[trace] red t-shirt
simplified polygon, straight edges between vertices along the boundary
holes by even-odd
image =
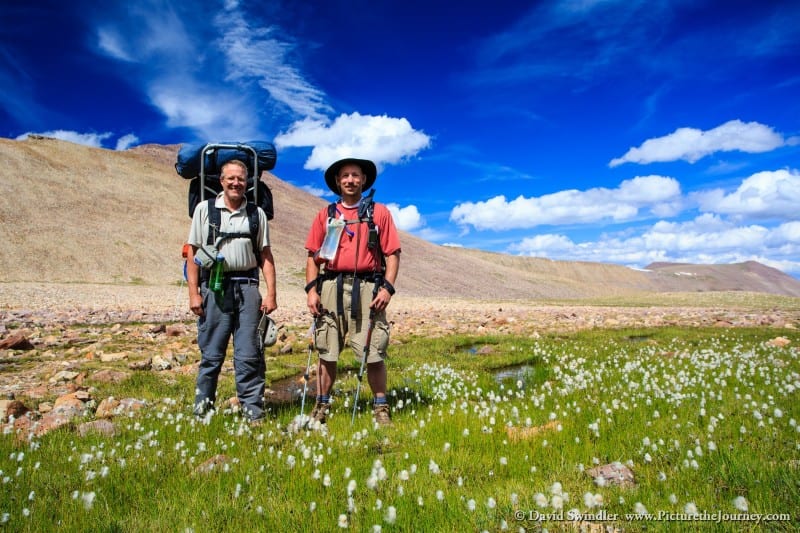
[[[339,243],[339,247],[335,259],[328,262],[326,269],[341,272],[369,272],[381,269],[381,261],[376,250],[369,250],[368,245],[368,238],[369,230],[366,222],[360,223],[347,223]],[[381,249],[386,256],[401,251],[399,237],[390,212],[386,206],[375,202],[374,207],[373,220],[377,228]],[[328,215],[328,210],[327,206],[318,213],[313,222],[306,241],[305,248],[310,252],[315,253],[321,248],[325,234]],[[335,216],[339,217],[341,213],[346,221],[356,221],[358,217],[358,207],[346,208],[340,202],[335,205],[338,211]]]

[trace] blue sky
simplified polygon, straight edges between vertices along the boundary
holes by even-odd
[[[729,263],[754,259],[800,277],[800,30],[800,3],[793,1],[657,1],[616,0],[418,2],[330,1],[320,2],[174,1],[2,3],[0,12],[0,136],[16,139],[33,132],[115,150],[150,143],[269,140],[279,148],[276,176],[330,200],[321,173],[333,161],[346,155],[373,159],[380,168],[375,199],[390,205],[399,227],[434,243],[563,260],[610,262],[641,268],[654,261]]]

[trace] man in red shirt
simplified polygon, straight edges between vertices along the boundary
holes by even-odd
[[[384,361],[389,341],[389,328],[385,311],[395,292],[394,285],[399,268],[400,242],[391,214],[385,205],[372,202],[371,195],[364,197],[363,192],[371,187],[377,178],[377,169],[372,161],[347,157],[334,163],[325,171],[325,180],[329,188],[340,197],[339,201],[321,210],[314,219],[305,246],[308,252],[306,271],[307,306],[315,318],[314,342],[319,354],[316,404],[310,415],[310,424],[325,424],[330,410],[330,393],[336,378],[337,361],[347,335],[349,344],[357,354],[363,355],[366,342],[370,338],[366,361],[368,382],[374,396],[373,417],[379,425],[391,425],[390,411],[386,397],[387,372]],[[325,260],[319,256],[329,228],[343,225],[335,253]]]

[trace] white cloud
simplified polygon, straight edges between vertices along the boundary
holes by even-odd
[[[137,60],[125,49],[126,45],[123,38],[112,28],[104,27],[98,29],[97,34],[97,44],[100,50],[111,57],[126,62],[134,62]]]
[[[103,22],[96,28],[96,45],[99,52],[117,60],[126,62],[139,71],[129,78],[139,84],[153,106],[166,116],[168,127],[191,129],[199,139],[218,141],[261,138],[263,130],[273,130],[276,117],[321,117],[330,110],[324,93],[305,80],[302,73],[291,62],[290,57],[297,45],[285,39],[278,39],[275,26],[259,26],[243,12],[237,2],[226,2],[226,8],[210,13],[191,13],[189,7],[167,2],[144,1],[115,12],[113,20]]]
[[[526,238],[508,248],[509,252],[529,256],[547,257],[551,259],[624,264],[641,268],[652,262],[660,261],[713,264],[734,263],[755,260],[786,272],[800,273],[800,263],[796,259],[800,253],[800,222],[789,222],[773,228],[757,225],[739,226],[714,215],[704,214],[692,220],[683,222],[660,221],[639,234],[618,236],[606,235],[595,241],[576,242],[567,236],[556,234],[544,234]]]
[[[118,139],[116,145],[115,150],[120,151],[125,150],[139,142],[139,140],[137,136],[131,133],[123,136]]]
[[[765,218],[796,219],[798,215],[798,205],[800,205],[800,173],[796,170],[761,171],[745,179],[736,190],[728,194],[719,189],[698,193],[694,197],[703,211],[713,212],[737,216],[745,216],[753,218]]]
[[[288,62],[287,55],[293,51],[294,45],[286,41],[282,41],[274,37],[275,29],[271,27],[251,27],[240,10],[226,11],[217,16],[216,23],[223,36],[218,40],[218,49],[224,54],[228,80],[245,81],[249,78],[256,79],[260,87],[267,91],[274,100],[285,105],[298,116],[316,118],[324,118],[324,113],[333,110],[325,101],[325,93],[308,83],[297,69]]]
[[[16,137],[16,141],[25,139],[30,135],[39,135],[58,139],[74,143],[98,148],[102,147],[102,142],[112,136],[111,132],[99,133],[79,133],[74,131],[60,130],[53,130],[44,132],[26,132]]]
[[[150,96],[153,102],[167,118],[167,125],[171,127],[186,127],[195,131],[201,138],[211,141],[235,141],[251,139],[257,137],[259,131],[258,122],[253,119],[246,97],[234,91],[213,88],[190,80],[164,79],[153,83],[149,89]]]
[[[385,204],[389,210],[398,229],[405,231],[409,231],[417,229],[424,225],[425,223],[418,210],[415,205],[410,205],[402,208],[396,203]]]
[[[299,186],[300,189],[305,191],[310,194],[319,197],[323,197],[327,195],[331,195],[333,193],[329,190],[307,184]]]
[[[689,127],[679,128],[667,136],[647,140],[639,147],[631,148],[622,157],[613,159],[609,164],[612,168],[627,162],[643,164],[683,160],[693,163],[706,156],[719,151],[740,151],[748,153],[760,153],[770,151],[795,142],[791,138],[789,143],[771,127],[755,122],[745,123],[739,120],[732,120],[715,128],[705,131]]]
[[[347,157],[358,157],[372,160],[378,165],[389,163],[397,163],[416,154],[430,145],[430,138],[422,132],[415,130],[407,119],[383,116],[362,115],[358,113],[342,114],[331,123],[324,120],[308,118],[294,123],[287,132],[282,133],[275,137],[276,147],[313,147],[311,154],[303,167],[310,170],[324,170],[334,161]]]
[[[510,202],[502,194],[483,202],[465,202],[454,207],[450,215],[450,220],[460,225],[470,225],[479,230],[503,230],[535,227],[540,225],[583,224],[604,221],[625,222],[639,217],[642,209],[648,210],[657,216],[668,216],[677,212],[681,205],[680,184],[673,178],[652,175],[622,181],[617,189],[595,188],[584,191],[568,190],[533,198],[518,197]]]

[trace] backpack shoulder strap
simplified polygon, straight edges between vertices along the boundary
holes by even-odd
[[[361,199],[358,211],[359,221],[367,223],[368,229],[368,248],[375,250],[380,258],[381,264],[381,269],[385,271],[385,257],[382,250],[378,233],[378,229],[374,221],[374,206],[375,208],[374,197],[375,190],[373,187],[368,194]]]
[[[249,202],[245,205],[249,223],[250,236],[253,254],[255,255],[257,263],[259,267],[262,265],[262,259],[258,245],[258,235],[260,223],[258,211],[258,205]]]
[[[216,236],[220,233],[221,221],[221,214],[219,209],[215,207],[215,198],[207,199],[208,207],[208,214],[209,230],[206,244],[213,245],[216,239]]]

